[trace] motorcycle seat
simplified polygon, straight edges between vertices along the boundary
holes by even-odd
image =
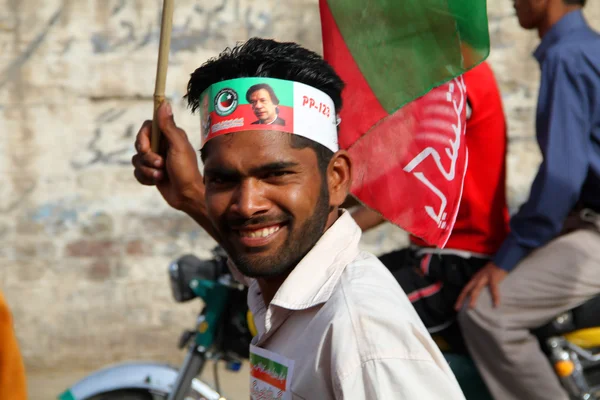
[[[548,323],[534,330],[533,333],[542,341],[553,336],[563,336],[568,340],[581,347],[586,348],[595,348],[600,347],[600,296],[596,296],[581,305],[558,316]]]

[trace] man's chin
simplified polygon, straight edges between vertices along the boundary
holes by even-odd
[[[256,279],[261,278],[267,279],[270,278],[274,278],[286,275],[293,269],[294,265],[281,264],[269,257],[250,256],[232,257],[232,260],[240,273],[247,277]]]

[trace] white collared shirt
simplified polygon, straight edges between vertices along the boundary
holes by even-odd
[[[443,400],[465,399],[451,370],[403,291],[393,276],[374,255],[358,250],[361,231],[348,212],[343,212],[336,222],[327,230],[314,247],[295,268],[279,289],[269,306],[265,307],[257,281],[246,279],[249,284],[248,304],[253,314],[258,333],[252,344],[293,363],[293,375],[290,382],[291,399],[324,400],[330,399]]]

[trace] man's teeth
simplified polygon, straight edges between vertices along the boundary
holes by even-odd
[[[240,231],[241,236],[245,237],[254,238],[266,237],[271,235],[278,231],[280,229],[279,226],[275,226],[277,227],[265,228],[252,231]]]

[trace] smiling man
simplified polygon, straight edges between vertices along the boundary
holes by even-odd
[[[149,142],[151,122],[144,123],[136,140],[135,175],[141,183],[156,186],[171,206],[190,215],[226,249],[230,257],[232,272],[249,286],[249,306],[254,315],[258,333],[251,345],[251,398],[263,398],[268,394],[285,399],[465,399],[454,376],[405,295],[393,277],[375,256],[358,250],[361,231],[349,214],[339,208],[348,194],[353,166],[346,152],[338,148],[336,114],[340,111],[343,83],[333,70],[320,56],[295,44],[259,39],[252,39],[201,66],[190,77],[187,96],[191,110],[210,114],[210,129],[202,139],[201,155],[204,165],[204,178],[198,170],[195,152],[183,131],[175,125],[170,106],[163,104],[158,114],[160,127],[169,144],[166,157],[152,153]],[[278,93],[279,112],[286,115],[287,126],[253,125],[253,103],[244,95],[252,87],[266,84]]]

